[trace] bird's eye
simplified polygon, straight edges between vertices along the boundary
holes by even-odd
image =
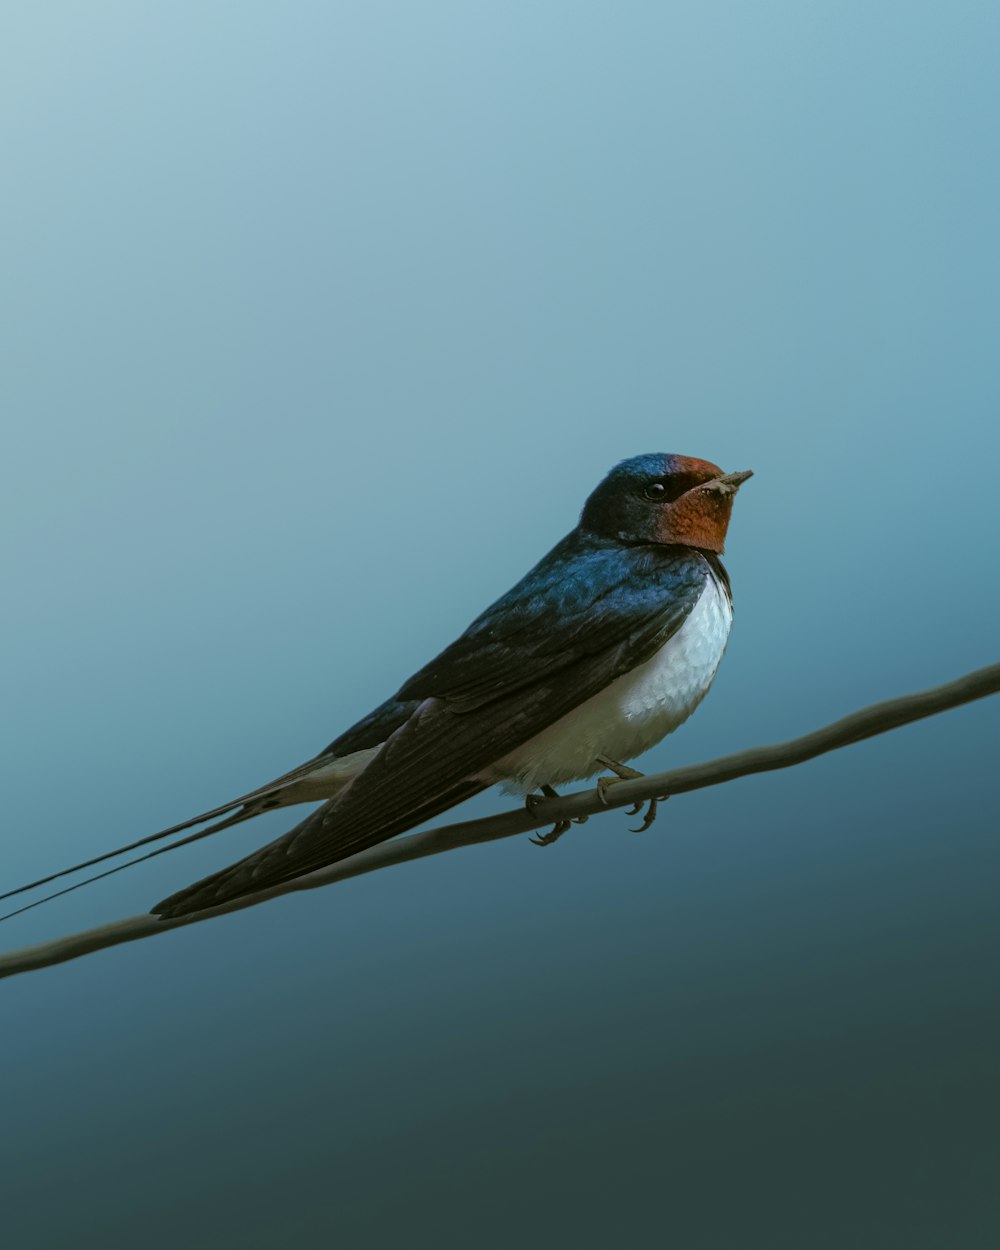
[[[667,493],[665,484],[661,481],[655,481],[646,486],[644,490],[644,494],[647,499],[654,500],[660,500],[664,499]]]

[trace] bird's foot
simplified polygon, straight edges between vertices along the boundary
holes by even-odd
[[[658,804],[664,801],[670,797],[668,794],[662,796],[654,797],[649,800],[641,825],[637,828],[630,830],[637,833],[645,832],[656,821]],[[629,813],[634,814],[641,810],[643,804],[639,803],[628,809]]]
[[[609,769],[616,775],[612,777],[601,776],[596,783],[599,801],[604,805],[608,805],[607,790],[619,781],[639,778],[643,776],[641,772],[602,755],[597,755],[596,762]],[[641,810],[642,802],[626,809],[630,814],[634,814]]]
[[[541,804],[550,799],[554,799],[560,797],[557,791],[551,786],[546,784],[539,787],[541,794],[530,792],[525,797],[525,806],[528,811],[532,812]]]
[[[533,844],[537,846],[549,846],[556,842],[561,836],[571,828],[571,821],[567,820],[563,820],[554,823],[552,827],[547,833],[541,834],[540,833],[532,835],[528,840]]]
[[[555,822],[550,830],[544,834],[536,834],[530,837],[529,841],[538,846],[547,846],[551,845],[570,829],[572,821],[568,820],[560,820]],[[525,805],[528,811],[533,812],[542,803],[548,799],[559,798],[559,793],[550,785],[541,785],[541,795],[530,793],[525,797]]]
[[[596,756],[597,762],[610,769],[616,776],[599,778],[597,782],[598,797],[603,804],[608,805],[607,789],[623,780],[637,779],[645,775],[641,772],[604,756]],[[646,809],[641,825],[632,832],[644,832],[653,824],[657,816],[658,803],[670,796],[653,797],[648,802],[640,801],[625,809],[627,814],[634,815],[639,813],[645,805]]]

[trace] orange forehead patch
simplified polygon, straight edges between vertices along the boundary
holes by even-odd
[[[710,462],[698,458],[682,456],[671,456],[666,458],[665,467],[667,473],[684,473],[703,477],[706,481],[723,475],[723,471],[720,467]]]

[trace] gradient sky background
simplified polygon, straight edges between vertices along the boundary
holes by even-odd
[[[571,528],[585,495],[620,457],[661,449],[757,470],[736,506],[728,557],[738,615],[715,690],[693,721],[645,759],[656,770],[801,733],[872,701],[944,681],[997,658],[997,576],[1000,12],[991,2],[505,3],[39,2],[6,6],[0,24],[2,517],[5,886],[181,819],[294,766],[388,694]],[[806,766],[674,800],[642,838],[611,814],[541,852],[522,838],[425,861],[2,983],[0,1237],[15,1250],[73,1247],[676,1247],[680,1250],[995,1247],[999,1241],[997,705],[965,708]],[[288,816],[235,830],[2,926],[4,949],[132,913],[282,831]],[[468,807],[481,814],[505,805],[493,792]]]

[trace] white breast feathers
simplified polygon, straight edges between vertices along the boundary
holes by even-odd
[[[680,629],[647,661],[627,673],[498,762],[490,772],[509,792],[526,793],[544,784],[557,785],[594,776],[602,770],[595,757],[601,754],[622,763],[648,750],[687,719],[707,694],[725,650],[732,622],[732,607],[725,589],[711,572],[702,594]]]

